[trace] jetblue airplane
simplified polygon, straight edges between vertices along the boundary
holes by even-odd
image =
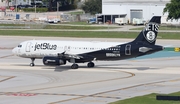
[[[163,50],[164,48],[163,46],[155,45],[156,40],[160,22],[161,24],[161,17],[159,16],[154,16],[140,33],[137,37],[136,39],[131,42],[126,43],[112,42],[98,42],[76,41],[57,41],[51,40],[53,41],[47,40],[33,40],[25,41],[21,43],[11,51],[16,55],[20,57],[26,58],[30,58],[32,61],[29,66],[34,66],[35,64],[34,63],[35,59],[41,59],[43,60],[43,64],[49,66],[56,66],[65,65],[67,61],[68,62],[72,63],[71,69],[78,69],[78,66],[79,67],[77,63],[83,63],[88,62],[87,67],[94,67],[95,65],[92,61],[99,60],[103,60],[107,61],[114,60],[120,60],[132,58],[149,54],[159,51]]]

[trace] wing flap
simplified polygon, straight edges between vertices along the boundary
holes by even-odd
[[[83,56],[79,55],[69,54],[65,54],[65,52],[61,53],[58,53],[58,57],[66,59],[73,59],[71,58],[76,59],[80,59],[85,58]]]

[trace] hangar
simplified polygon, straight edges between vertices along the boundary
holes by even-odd
[[[162,16],[163,14],[163,10],[166,4],[171,2],[169,1],[171,0],[102,0],[102,14],[96,14],[98,15],[96,16],[101,15],[103,19],[102,22],[104,23],[108,21],[111,21],[113,23],[115,22],[115,18],[124,17],[128,19],[126,20],[130,23],[131,23],[133,18],[137,18],[142,19],[146,21],[148,21],[151,17],[155,15],[158,16]]]

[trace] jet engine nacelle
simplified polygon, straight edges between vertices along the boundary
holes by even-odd
[[[46,56],[43,58],[43,64],[49,66],[54,66],[65,65],[66,64],[66,60],[64,60],[58,57]]]

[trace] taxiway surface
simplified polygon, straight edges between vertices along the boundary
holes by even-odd
[[[99,61],[95,62],[96,66],[95,68],[87,68],[85,64],[79,64],[80,68],[76,70],[70,69],[70,64],[65,65],[67,66],[51,67],[43,66],[42,60],[35,60],[36,67],[29,67],[30,59],[25,59],[17,57],[12,55],[11,49],[16,46],[21,42],[25,40],[34,39],[43,39],[62,40],[60,39],[72,40],[71,38],[67,38],[31,37],[14,37],[2,36],[0,39],[1,42],[0,47],[0,104],[41,104],[106,104],[110,102],[147,94],[154,93],[170,93],[180,91],[180,63],[180,57],[171,57],[148,59],[132,60],[110,61]],[[158,44],[166,46],[166,45],[175,46],[180,45],[179,40],[157,40]],[[120,41],[127,42],[132,40],[130,39],[106,39],[108,41]],[[82,39],[84,40],[97,41],[102,39]],[[73,40],[81,40],[77,38],[73,38]]]

